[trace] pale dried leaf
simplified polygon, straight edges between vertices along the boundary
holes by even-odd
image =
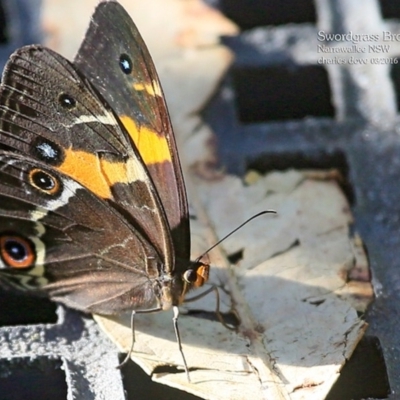
[[[191,371],[192,384],[187,383],[185,373],[155,375],[155,380],[186,390],[203,398],[222,399],[234,398],[271,399],[323,399],[339,375],[340,370],[361,338],[366,326],[350,303],[340,298],[335,292],[345,292],[346,278],[356,264],[355,250],[348,230],[352,220],[347,202],[336,182],[310,179],[298,172],[291,171],[284,173],[272,173],[247,186],[231,175],[217,182],[207,182],[191,176],[189,184],[189,196],[197,219],[193,231],[195,247],[193,257],[256,212],[273,207],[279,214],[259,217],[227,240],[209,256],[213,264],[211,281],[222,289],[225,311],[233,307],[239,316],[241,323],[238,334],[229,330],[219,323],[190,316],[181,316],[180,325],[185,354]],[[165,312],[157,315],[140,315],[137,319],[137,340],[133,359],[150,374],[159,365],[182,365],[172,326],[172,313]],[[113,330],[112,336],[121,349],[128,349],[130,343],[129,316],[115,323],[105,318],[101,323],[106,331]],[[211,294],[202,299],[184,306],[188,310],[215,310],[215,297]],[[233,266],[228,265],[225,257],[242,251],[242,259]]]

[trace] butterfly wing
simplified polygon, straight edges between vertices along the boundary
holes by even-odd
[[[124,217],[154,248],[162,264],[162,271],[173,276],[175,262],[171,235],[166,217],[155,187],[141,158],[115,114],[104,100],[85,78],[68,61],[58,54],[39,46],[27,46],[16,51],[11,57],[5,69],[0,90],[0,148],[21,154],[39,161],[70,177],[118,210]],[[131,257],[136,257],[134,252]]]
[[[156,283],[159,278],[158,264],[160,260],[154,247],[113,208],[78,182],[48,165],[15,153],[0,151],[0,278],[19,287],[47,294],[55,300],[82,311],[112,314],[127,310],[162,307],[160,294]]]
[[[107,1],[99,4],[94,13],[88,30],[74,62],[77,67],[92,83],[112,106],[124,125],[130,137],[136,145],[157,189],[170,226],[177,258],[188,261],[190,256],[190,236],[187,197],[175,140],[166,104],[155,68],[147,48],[133,21],[121,5],[114,1]]]
[[[151,248],[146,258],[137,255],[135,246],[125,249],[132,263],[145,272],[150,260],[156,265],[159,277],[159,286],[172,285],[174,289],[167,301],[171,304],[178,304],[180,295],[180,275],[175,273],[175,255],[169,225],[156,190],[142,159],[117,117],[101,96],[71,63],[58,54],[39,46],[28,46],[15,51],[5,69],[0,90],[0,149],[14,152],[32,160],[43,163],[55,173],[63,174],[79,184],[118,213],[141,239],[143,249]],[[90,263],[84,266],[87,279],[100,283],[103,279],[101,274],[93,271]],[[57,286],[61,289],[67,284],[62,276],[64,270],[59,262]],[[84,287],[65,293],[63,302],[68,303],[75,293],[84,293]],[[118,224],[107,232],[111,241],[115,230],[121,229]],[[68,254],[68,247],[62,243],[59,255]],[[113,262],[113,273],[119,276],[118,263]],[[96,239],[93,235],[92,241],[86,240],[85,245],[90,247]],[[98,297],[87,288],[86,296]],[[98,213],[100,222],[106,219]],[[130,308],[135,309],[135,303],[130,302]],[[103,247],[97,247],[97,253],[101,252]],[[53,298],[60,298],[52,291]],[[73,214],[72,204],[69,208]],[[106,247],[104,239],[101,244]],[[101,300],[104,304],[109,302]]]

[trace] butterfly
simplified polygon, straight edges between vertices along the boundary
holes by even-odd
[[[4,70],[0,92],[0,278],[3,283],[46,296],[69,307],[89,313],[113,315],[129,311],[144,313],[173,309],[175,318],[187,292],[193,288],[202,286],[208,279],[209,265],[198,261],[190,261],[190,232],[187,197],[176,144],[165,100],[151,56],[133,21],[120,4],[112,0],[102,0],[94,12],[87,33],[73,63],[51,50],[38,45],[23,46],[12,54]]]

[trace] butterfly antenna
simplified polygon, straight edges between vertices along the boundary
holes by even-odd
[[[228,234],[218,241],[206,251],[196,259],[196,263],[197,262],[213,249],[216,247],[225,240],[244,226],[251,221],[256,218],[265,214],[276,214],[276,210],[265,210],[254,215],[245,221]]]

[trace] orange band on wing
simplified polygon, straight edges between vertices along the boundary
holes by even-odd
[[[57,169],[77,181],[97,195],[103,198],[112,198],[111,186],[116,183],[128,183],[127,164],[122,162],[112,162],[99,158],[98,155],[81,151],[76,151],[69,149],[65,151],[65,158],[63,162]]]
[[[168,143],[165,137],[158,134],[153,130],[150,129],[145,126],[138,126],[130,117],[122,115],[120,118],[133,141],[138,149],[140,154],[143,159],[145,164],[148,166],[152,164],[161,163],[167,161],[171,161],[171,155]]]

